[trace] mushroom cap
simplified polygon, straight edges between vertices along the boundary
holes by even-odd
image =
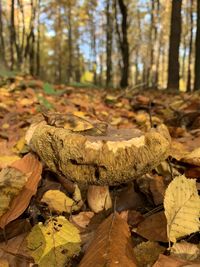
[[[101,135],[90,135],[90,133],[76,132],[66,129],[48,125],[43,121],[36,126],[32,126],[31,134],[28,133],[30,146],[40,157],[49,168],[50,170],[71,180],[78,183],[101,185],[117,185],[135,179],[156,167],[162,161],[168,156],[170,148],[170,135],[165,125],[159,125],[156,129],[152,129],[147,133],[143,134],[140,130],[134,129],[117,129],[108,127],[105,134]]]

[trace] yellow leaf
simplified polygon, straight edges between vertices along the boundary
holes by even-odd
[[[5,259],[0,259],[0,266],[3,267],[9,267],[9,264],[7,260]]]
[[[196,187],[196,181],[193,179],[188,179],[184,176],[177,176],[169,185],[165,193],[164,203],[165,213],[167,220],[167,231],[169,240],[176,243],[177,238],[190,234],[199,230],[200,200]]]
[[[41,201],[47,204],[50,210],[62,213],[62,212],[66,212],[70,213],[72,211],[72,207],[74,203],[74,201],[70,198],[67,196],[62,192],[58,190],[48,190],[43,196]]]
[[[193,151],[189,153],[181,159],[181,160],[185,162],[193,165],[200,166],[200,149],[199,147],[193,150]]]
[[[15,152],[20,153],[24,153],[22,152],[26,151],[26,141],[24,136],[22,137],[18,140],[16,144],[13,148],[12,150]]]
[[[4,123],[2,126],[2,129],[7,129],[11,126],[7,123]]]
[[[80,242],[81,242],[79,233],[78,229],[62,216],[58,216],[60,217],[50,218],[44,226],[41,222],[33,227],[31,232],[27,238],[27,247],[31,255],[34,259],[37,264],[41,267],[53,267],[58,266],[60,267],[67,266],[67,263],[71,257],[79,253],[80,249]]]
[[[17,160],[18,160],[21,158],[15,155],[7,156],[0,155],[0,168],[4,168],[11,164]]]
[[[26,182],[28,177],[25,174],[18,170],[14,168],[9,167],[4,169],[0,172],[0,184],[1,192],[0,211],[0,218],[10,207],[10,205],[12,201],[19,193],[22,189]]]

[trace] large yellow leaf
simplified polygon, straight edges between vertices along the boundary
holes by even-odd
[[[41,267],[53,267],[57,266],[61,267],[66,265],[70,258],[80,252],[80,242],[81,242],[78,229],[70,223],[67,219],[62,216],[58,216],[60,217],[50,218],[46,225],[40,223],[34,226],[31,232],[27,238],[27,247],[31,255],[34,259],[37,264]]]
[[[199,230],[200,200],[196,187],[196,181],[193,179],[188,179],[184,176],[177,176],[169,185],[166,191],[165,196],[164,203],[165,213],[167,220],[167,231],[169,240],[176,243],[176,239],[185,235],[195,232]]]
[[[41,200],[43,202],[47,204],[50,210],[62,213],[62,212],[66,212],[70,213],[72,210],[72,206],[75,205],[74,201],[70,198],[67,196],[62,192],[58,190],[48,190],[43,196]]]

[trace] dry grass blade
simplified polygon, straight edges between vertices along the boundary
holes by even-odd
[[[100,267],[104,266],[111,267],[116,266],[125,267],[129,266],[130,267],[137,267],[135,256],[134,258],[132,243],[130,238],[130,234],[128,224],[116,213],[109,216],[98,228],[93,240],[81,262],[79,267],[92,267],[90,266]]]

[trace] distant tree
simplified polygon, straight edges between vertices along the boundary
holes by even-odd
[[[40,36],[41,38],[40,29],[40,11],[41,5],[40,7],[41,0],[38,0],[38,4],[37,19],[37,43],[36,58],[36,75],[39,76],[40,74],[40,43],[41,41]]]
[[[4,34],[3,23],[3,16],[2,5],[2,1],[0,0],[0,61],[2,61],[5,65],[5,45],[4,36],[3,32]]]
[[[194,26],[193,19],[194,21],[193,16],[193,0],[191,0],[190,3],[190,32],[189,49],[188,62],[187,79],[187,91],[191,91],[191,71],[192,57],[192,53],[193,37],[193,28]]]
[[[108,87],[111,85],[112,81],[112,48],[113,30],[113,24],[112,7],[112,0],[106,0],[106,21],[107,19],[106,26],[106,86]]]
[[[116,28],[119,41],[120,51],[121,49],[122,60],[121,73],[122,71],[120,85],[123,89],[124,88],[128,86],[129,70],[129,52],[128,33],[128,22],[127,24],[128,14],[127,7],[124,1],[125,0],[115,0],[115,12]],[[118,10],[117,6],[119,6],[120,13],[121,17],[120,24],[121,24],[119,28],[118,19],[118,15],[117,10]]]
[[[14,19],[15,11],[14,13],[15,0],[13,0],[11,1],[10,18],[10,69],[13,70],[15,61],[14,58],[14,47],[16,35],[15,34],[15,24]]]
[[[196,39],[195,48],[196,52],[195,57],[195,77],[194,86],[194,90],[199,90],[200,88],[200,1],[198,0],[197,1],[197,26]]]
[[[179,50],[181,38],[181,12],[182,0],[172,0],[171,22],[170,33],[169,53],[168,64],[168,82],[167,87],[168,89],[172,89],[179,90]]]
[[[66,7],[67,25],[68,35],[67,33],[68,50],[68,58],[67,65],[68,63],[67,70],[67,81],[68,83],[72,82],[73,68],[72,61],[73,63],[73,52],[72,35],[72,8],[73,4],[71,0],[69,0],[65,3],[67,3]]]

